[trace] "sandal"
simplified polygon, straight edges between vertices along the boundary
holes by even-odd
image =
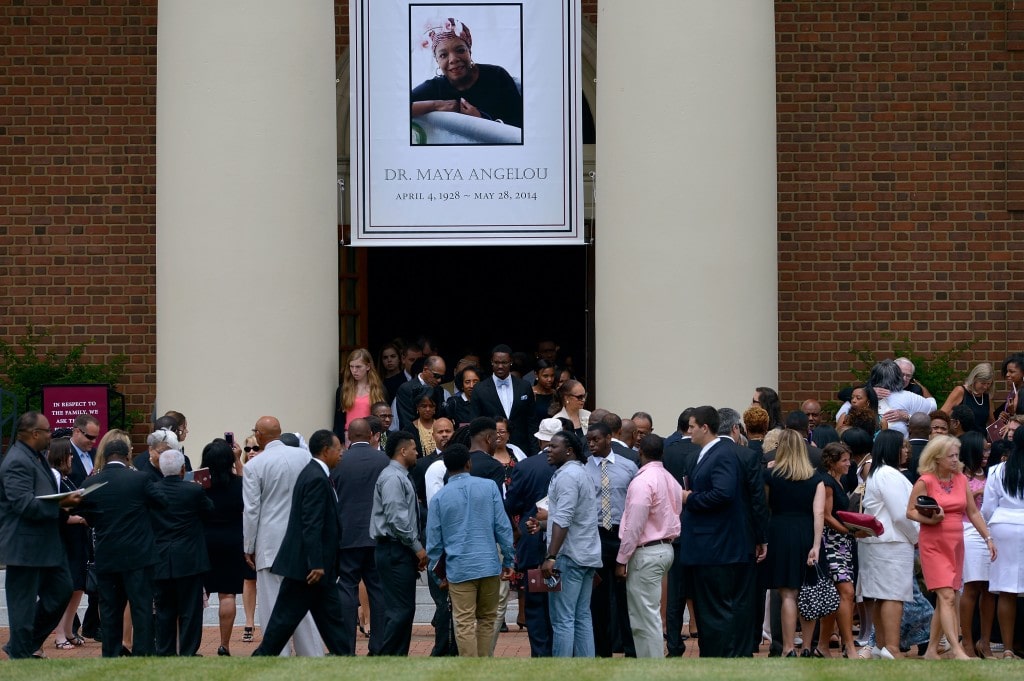
[[[244,627],[242,639],[241,639],[243,643],[253,643],[253,637],[254,627]]]
[[[70,640],[66,640],[64,641],[55,641],[55,648],[61,650],[74,650],[75,646]]]
[[[75,646],[81,646],[85,644],[85,639],[78,635],[74,635],[69,641]]]

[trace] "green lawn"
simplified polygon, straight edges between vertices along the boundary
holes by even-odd
[[[928,681],[964,681],[988,679],[1003,681],[1024,675],[1024,663],[1007,661],[939,661],[796,660],[766,659],[707,661],[697,659],[667,660],[554,660],[506,659],[476,660],[413,658],[372,659],[368,658],[285,659],[207,658],[199,659],[147,658],[145,659],[32,660],[0,663],[0,679],[16,681],[114,681],[118,679],[186,679],[193,681],[212,679],[244,679],[248,681],[292,681],[354,679],[361,681],[462,681],[472,679],[491,681],[541,681],[549,678],[564,681],[606,681],[612,679],[654,681],[745,680],[772,676],[784,681],[797,680],[903,681],[927,677]]]

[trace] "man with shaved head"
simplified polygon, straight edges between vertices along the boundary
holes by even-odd
[[[279,420],[271,416],[263,416],[257,422],[252,432],[262,450],[260,455],[250,460],[243,468],[243,538],[246,561],[257,573],[258,604],[261,622],[268,622],[280,589],[282,577],[272,573],[271,569],[286,532],[291,511],[292,491],[298,476],[311,460],[310,452],[302,448],[285,445],[280,439],[282,431]],[[296,630],[292,640],[296,655],[317,657],[323,655],[323,645],[311,615],[307,614]],[[290,654],[287,645],[282,654]]]

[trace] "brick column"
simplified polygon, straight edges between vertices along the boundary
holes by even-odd
[[[777,384],[777,314],[774,15],[772,3],[711,0],[638,4],[632,0],[600,0],[598,23],[596,269],[597,403],[628,416],[637,408],[652,412],[657,433],[670,434],[683,407],[704,404],[746,409],[756,386]]]
[[[278,415],[284,428],[308,436],[317,428],[330,427],[338,371],[334,7],[331,0],[292,2],[251,2],[247,0],[177,0],[159,3],[157,110],[157,413],[176,408],[189,418],[188,452],[197,464],[202,446],[228,429],[243,437],[261,414]]]

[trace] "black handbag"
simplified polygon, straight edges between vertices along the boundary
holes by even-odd
[[[800,588],[797,603],[799,613],[801,617],[807,620],[815,620],[835,612],[840,607],[840,597],[836,587],[828,574],[824,573],[819,563],[815,562],[812,570],[809,565],[805,572],[804,583]]]

